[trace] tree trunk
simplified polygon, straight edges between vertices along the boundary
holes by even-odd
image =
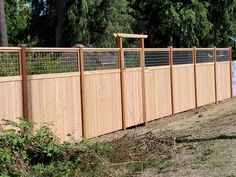
[[[5,15],[4,4],[4,0],[0,0],[0,46],[3,47],[7,47],[8,45],[8,39],[6,26]]]
[[[62,45],[62,41],[61,41],[63,33],[63,29],[64,17],[65,13],[66,1],[68,0],[56,0],[56,16],[57,20],[56,33],[56,46],[58,47]]]

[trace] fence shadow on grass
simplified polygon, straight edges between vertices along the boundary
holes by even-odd
[[[204,142],[216,140],[236,140],[236,135],[219,135],[219,136],[208,138],[196,138],[192,139],[188,138],[177,138],[176,141],[178,143],[191,143],[200,142]]]

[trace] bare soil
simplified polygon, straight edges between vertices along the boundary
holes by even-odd
[[[97,138],[100,141],[111,141],[121,137],[128,133],[129,134],[137,134],[137,135],[152,131],[156,135],[161,134],[165,132],[172,137],[177,138],[175,148],[175,153],[162,169],[158,171],[153,167],[151,167],[138,174],[132,176],[149,177],[155,176],[166,177],[180,177],[184,176],[199,177],[236,177],[236,97],[217,104],[214,104],[197,109],[164,118],[151,122],[146,126],[134,128],[124,131],[117,132]]]

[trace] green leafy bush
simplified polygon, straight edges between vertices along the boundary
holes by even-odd
[[[9,128],[0,130],[0,177],[13,176],[17,177],[24,176],[29,176],[44,177],[48,176],[52,177],[77,176],[101,176],[105,169],[98,167],[101,161],[106,162],[105,158],[103,159],[101,155],[106,153],[110,150],[109,146],[103,144],[95,141],[87,141],[85,140],[80,143],[76,142],[72,143],[66,142],[60,143],[59,139],[55,136],[50,128],[46,125],[41,128],[34,133],[33,132],[33,125],[21,119],[18,124],[12,121],[6,120],[4,124]]]
[[[28,176],[33,177],[64,177],[77,176],[92,177],[107,176],[109,177],[132,176],[146,169],[153,168],[158,172],[162,170],[171,159],[174,147],[174,139],[167,136],[162,136],[160,137],[150,132],[140,135],[126,135],[120,138],[104,143],[92,140],[85,140],[78,142],[73,139],[69,142],[61,142],[53,133],[49,126],[45,124],[39,130],[35,131],[32,124],[20,119],[19,124],[8,120],[4,120],[4,129],[0,128],[0,177],[24,177]]]

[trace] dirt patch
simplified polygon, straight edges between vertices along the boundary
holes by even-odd
[[[150,131],[157,137],[165,132],[168,137],[176,139],[176,143],[174,146],[175,153],[171,153],[171,159],[168,159],[163,167],[159,168],[152,166],[129,176],[159,176],[168,177],[173,176],[177,177],[188,176],[198,177],[207,176],[221,176],[232,177],[236,176],[236,103],[236,99],[234,98],[229,100],[197,109],[171,116],[151,122],[145,127],[139,127],[132,129],[118,132],[98,138],[101,141],[111,141],[115,139],[120,138],[126,134],[138,136]],[[160,165],[159,163],[155,165]]]

